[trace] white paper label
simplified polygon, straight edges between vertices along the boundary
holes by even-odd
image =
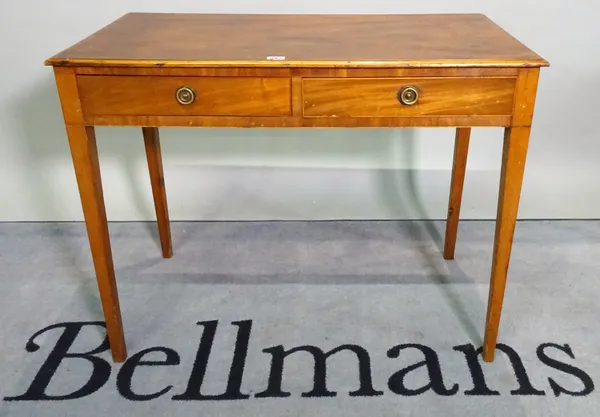
[[[267,60],[274,60],[278,61],[281,60],[285,60],[285,56],[267,56]]]

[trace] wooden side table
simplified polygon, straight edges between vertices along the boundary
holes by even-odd
[[[158,131],[159,126],[214,127],[457,127],[444,252],[444,258],[453,260],[471,126],[505,126],[498,208],[483,355],[485,361],[493,361],[540,69],[549,64],[482,15],[209,15],[130,13],[45,62],[53,66],[78,183],[113,359],[120,363],[127,357],[108,231],[94,130],[94,126],[141,126],[145,143],[163,257],[173,256]]]

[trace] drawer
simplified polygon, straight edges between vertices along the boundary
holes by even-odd
[[[291,114],[291,83],[289,78],[227,77],[182,77],[160,76],[78,76],[78,86],[83,112],[86,117],[97,115],[195,115],[218,116],[282,116]],[[179,90],[179,98],[185,103],[187,99],[191,104],[181,104],[176,95]]]
[[[495,78],[388,78],[368,79],[346,78],[312,78],[303,79],[303,113],[305,117],[388,117],[498,115],[508,115],[512,114],[516,78],[508,77],[499,77]],[[418,94],[417,101],[411,105],[402,104],[398,96],[405,87],[414,87]]]

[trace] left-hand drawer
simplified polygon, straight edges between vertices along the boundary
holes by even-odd
[[[186,115],[209,116],[280,116],[291,115],[291,83],[289,78],[221,77],[183,77],[161,76],[78,76],[78,86],[83,112],[86,118],[98,115]]]

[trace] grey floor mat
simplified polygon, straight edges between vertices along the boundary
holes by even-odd
[[[517,225],[499,341],[518,355],[512,362],[501,352],[493,364],[469,364],[469,350],[481,346],[486,307],[494,222],[465,221],[460,226],[455,261],[443,261],[440,250],[444,222],[343,221],[335,222],[225,222],[173,223],[174,258],[161,259],[154,223],[112,223],[110,229],[130,361],[125,365],[111,363],[108,350],[93,355],[100,364],[91,382],[98,385],[80,398],[58,399],[79,391],[93,375],[91,362],[85,358],[46,359],[59,353],[69,335],[77,335],[68,352],[87,352],[103,344],[104,329],[86,322],[103,321],[84,225],[79,223],[0,224],[0,398],[0,416],[44,416],[123,415],[290,416],[309,415],[344,416],[591,416],[600,414],[600,398],[592,383],[600,381],[600,285],[600,221],[527,221]],[[163,365],[133,367],[133,355],[157,346],[141,360]],[[325,359],[319,351],[328,352],[343,347]],[[58,323],[30,341],[36,332]],[[212,348],[206,362],[207,346]]]

